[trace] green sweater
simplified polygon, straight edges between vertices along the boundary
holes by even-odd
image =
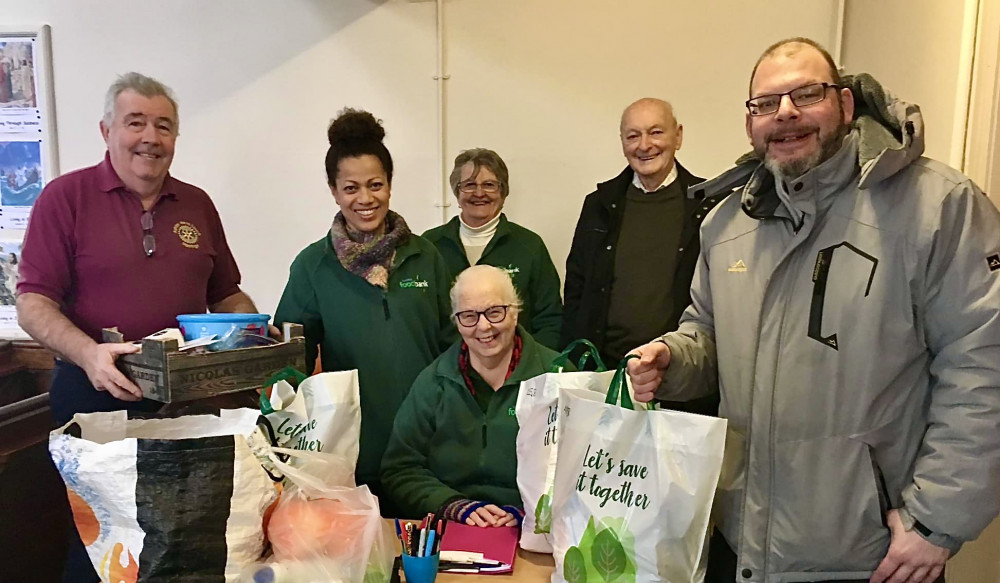
[[[458,367],[458,358],[461,342],[456,343],[420,374],[399,411],[382,465],[381,476],[385,490],[394,504],[406,516],[418,516],[435,511],[450,499],[465,498],[503,505],[522,505],[516,482],[516,458],[515,445],[518,426],[514,411],[521,381],[546,373],[557,353],[541,345],[519,326],[523,346],[521,360],[511,376],[493,396],[485,413],[465,385]]]
[[[443,351],[458,335],[449,317],[448,276],[440,255],[431,243],[414,234],[397,249],[386,292],[347,271],[336,257],[328,236],[306,247],[292,263],[289,278],[275,315],[275,323],[294,322],[303,324],[305,329],[308,373],[312,371],[317,356],[316,345],[320,345],[323,371],[358,369],[362,420],[357,475],[358,482],[377,485],[379,466],[397,411],[417,375]]]
[[[477,264],[484,264],[498,267],[509,273],[523,302],[520,323],[543,345],[553,348],[558,346],[562,314],[559,276],[542,239],[535,233],[509,221],[502,213],[496,233],[485,249]],[[460,236],[459,217],[455,217],[446,224],[426,231],[423,236],[433,243],[441,253],[450,272],[451,282],[463,270],[470,267]]]

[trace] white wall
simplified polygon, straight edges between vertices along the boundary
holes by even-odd
[[[925,122],[926,156],[948,163],[953,139],[953,123],[959,107],[964,109],[967,104],[956,104],[956,87],[959,77],[959,60],[962,44],[963,0],[881,0],[879,1],[848,1],[842,64],[849,73],[868,72],[900,98],[920,105]]]
[[[244,275],[244,288],[256,299],[261,311],[273,311],[284,285],[291,260],[302,247],[324,235],[336,210],[325,180],[326,126],[344,105],[369,108],[386,122],[388,148],[397,154],[393,206],[420,228],[431,226],[435,216],[428,185],[435,181],[433,56],[434,22],[433,5],[356,0],[281,1],[200,0],[103,0],[95,3],[70,0],[0,1],[5,25],[50,23],[61,172],[97,163],[105,150],[98,131],[104,92],[116,75],[133,69],[156,77],[173,87],[180,100],[181,132],[171,173],[208,191],[219,208],[231,246]]]
[[[811,2],[812,10],[805,14],[796,1],[725,2],[720,9],[705,8],[711,4],[649,0],[625,2],[536,0],[449,0],[446,4],[448,46],[448,152],[452,156],[465,147],[482,146],[496,149],[509,164],[512,186],[506,209],[509,217],[543,236],[561,274],[584,196],[600,182],[616,176],[625,166],[618,135],[620,113],[630,102],[647,95],[671,100],[684,130],[684,144],[677,157],[693,173],[708,177],[724,170],[749,147],[743,124],[749,74],[759,53],[775,40],[796,35],[810,36],[825,44],[833,44],[836,2]]]
[[[206,189],[216,202],[244,277],[244,286],[264,312],[274,310],[286,279],[289,262],[302,247],[324,234],[336,209],[324,183],[325,125],[345,104],[369,109],[384,120],[396,166],[392,204],[418,233],[439,223],[434,66],[434,2],[342,0],[173,0],[169,2],[145,0],[0,0],[4,24],[51,24],[60,163],[63,172],[98,162],[104,150],[97,128],[104,91],[116,74],[136,69],[171,84],[180,98],[182,129],[172,174]],[[724,8],[707,9],[694,4],[656,0],[562,2],[558,0],[446,0],[445,36],[448,61],[447,154],[449,162],[460,149],[479,145],[496,149],[508,162],[513,177],[508,216],[543,235],[561,272],[583,196],[625,166],[617,136],[618,117],[626,104],[647,94],[673,100],[686,132],[680,159],[695,172],[707,176],[722,170],[746,148],[742,106],[749,69],[761,49],[775,39],[800,34],[833,43],[835,0],[815,1],[806,15],[795,0],[726,3]]]

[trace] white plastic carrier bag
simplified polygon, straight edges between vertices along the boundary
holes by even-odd
[[[290,368],[276,374],[268,383],[273,385],[270,391],[262,391],[260,400],[261,410],[273,429],[276,443],[281,447],[326,453],[350,460],[357,460],[361,419],[358,375],[356,370],[319,373],[308,377],[294,369]],[[288,381],[297,381],[297,389]]]
[[[270,580],[261,571],[281,572],[288,576],[279,581],[335,581],[345,583],[385,583],[389,581],[396,547],[387,524],[380,515],[378,499],[364,486],[354,486],[353,475],[356,459],[347,459],[324,453],[284,448],[272,448],[268,466],[285,476],[283,492],[268,522],[267,533],[273,554],[267,561],[248,570],[246,581]],[[278,456],[288,458],[284,462]]]
[[[516,440],[517,470],[517,483],[525,512],[520,538],[520,546],[526,550],[551,554],[552,546],[548,535],[551,522],[551,498],[556,460],[558,435],[557,421],[559,392],[562,387],[594,391],[603,396],[607,391],[614,373],[607,372],[595,346],[587,340],[575,340],[553,362],[552,371],[521,382],[515,408],[519,429]],[[572,352],[582,346],[587,348],[577,363],[577,372],[564,372]],[[583,372],[588,359],[593,359],[597,372]]]
[[[552,540],[556,568],[552,579],[554,583],[630,583],[660,581],[675,583],[701,582],[704,578],[709,516],[722,465],[727,420],[681,412],[634,407],[626,386],[625,364],[630,357],[621,362],[605,398],[592,390],[561,389],[559,400],[558,456],[552,502]]]

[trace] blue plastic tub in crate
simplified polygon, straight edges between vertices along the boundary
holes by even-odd
[[[220,339],[234,327],[247,330],[252,333],[266,336],[270,314],[222,313],[206,313],[204,314],[187,314],[176,316],[181,331],[185,339],[189,341],[204,337],[215,335]]]

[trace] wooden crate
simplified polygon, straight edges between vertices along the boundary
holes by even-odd
[[[144,397],[166,403],[194,400],[260,387],[277,372],[288,366],[305,371],[305,342],[302,325],[285,323],[284,333],[285,341],[275,345],[196,354],[180,352],[177,341],[172,339],[143,339],[140,353],[121,355],[117,361],[118,368],[141,389]],[[123,338],[116,328],[103,329],[103,337],[106,342],[122,342]]]

